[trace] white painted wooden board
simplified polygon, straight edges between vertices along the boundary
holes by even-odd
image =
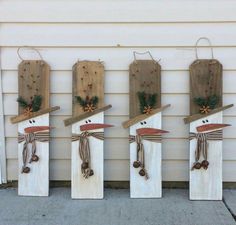
[[[30,173],[26,174],[27,173],[21,173],[22,169],[23,162],[22,157],[22,153],[24,142],[18,143],[18,194],[25,196],[49,196],[49,142],[42,142],[36,141],[36,153],[39,157],[39,162],[33,162],[27,165],[30,167]],[[18,125],[18,130],[20,133],[24,133],[24,128],[31,126],[49,126],[49,113],[30,119],[36,120],[34,124],[30,123],[29,120],[22,121]],[[29,148],[31,149],[30,143]]]
[[[143,140],[145,159],[145,167],[149,175],[149,179],[147,180],[143,177],[139,175],[140,168],[133,168],[133,162],[137,160],[137,146],[136,142],[130,143],[130,198],[162,198],[162,179],[161,164],[162,160],[161,151],[161,143],[157,143],[145,140]],[[130,127],[130,135],[136,135],[136,129],[147,127],[150,128],[156,128],[161,129],[162,124],[161,123],[161,112],[146,119],[146,124],[141,125],[141,123],[137,123]]]
[[[104,195],[104,189],[103,185],[104,181],[104,152],[103,148],[104,144],[104,141],[93,137],[89,137],[89,141],[91,158],[91,167],[95,174],[87,179],[84,178],[81,172],[81,167],[82,161],[79,155],[79,141],[72,141],[71,166],[71,197],[74,199],[102,199]],[[86,120],[91,120],[91,123],[104,123],[104,111],[94,115],[90,117],[80,121],[72,125],[72,133],[81,134],[80,125],[86,124]],[[95,129],[88,132],[103,132],[105,129]]]
[[[190,141],[190,159],[189,163],[190,177],[190,183],[189,188],[190,200],[222,200],[222,141],[208,141],[209,145],[208,146],[208,156],[209,166],[207,170],[202,169],[198,170],[196,169],[191,171],[192,166],[195,161],[195,152],[197,144],[196,138]],[[222,112],[221,112],[208,116],[202,119],[197,120],[190,123],[190,132],[197,132],[196,127],[205,124],[201,121],[208,119],[209,123],[222,123]],[[199,159],[202,160],[202,158]]]

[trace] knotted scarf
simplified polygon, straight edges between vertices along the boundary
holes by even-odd
[[[18,133],[18,143],[20,143],[24,141],[23,149],[22,154],[23,163],[22,172],[25,167],[26,167],[29,153],[29,149],[28,147],[30,143],[32,146],[31,152],[31,156],[29,162],[30,164],[32,161],[32,156],[36,154],[36,141],[43,142],[48,142],[49,140],[49,132],[38,132],[36,133],[28,133],[26,134]]]
[[[137,146],[136,151],[137,149],[137,161],[141,162],[140,163],[140,167],[145,171],[145,178],[148,179],[149,179],[149,176],[146,169],[145,168],[145,159],[144,146],[142,142],[142,140],[146,140],[154,142],[160,143],[162,139],[161,135],[157,134],[153,134],[155,135],[135,135],[137,136],[131,135],[129,137],[129,143],[131,143],[136,142]]]
[[[222,130],[215,130],[217,131],[213,131],[205,133],[196,133],[190,132],[190,136],[189,139],[191,140],[195,138],[197,139],[197,146],[195,152],[195,161],[192,169],[194,169],[194,165],[199,161],[201,155],[201,153],[205,161],[206,159],[207,161],[208,149],[208,141],[217,141],[222,140],[223,132]]]
[[[92,170],[91,167],[91,161],[90,152],[89,137],[91,136],[100,140],[104,140],[104,132],[90,132],[86,131],[79,134],[72,134],[72,141],[79,141],[79,150],[78,148],[79,155],[82,161],[82,163],[86,163],[88,164],[88,168],[81,168],[81,171],[84,177],[85,178],[87,179],[89,177]]]

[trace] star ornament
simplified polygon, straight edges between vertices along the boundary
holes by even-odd
[[[145,106],[143,112],[143,113],[148,115],[151,114],[152,110],[153,110],[151,106]]]
[[[87,112],[92,112],[97,108],[92,104],[88,104],[84,107],[84,111]]]
[[[26,107],[24,111],[24,113],[27,117],[28,116],[32,115],[33,109],[32,111],[32,107]]]
[[[208,114],[211,110],[209,106],[202,106],[200,109],[200,113],[204,114]]]

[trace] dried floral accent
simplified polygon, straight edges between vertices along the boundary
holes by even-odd
[[[200,109],[200,113],[203,114],[208,114],[211,110],[209,106],[202,106]]]
[[[84,99],[80,96],[75,96],[76,100],[80,105],[83,108],[84,112],[93,112],[97,107],[98,101],[98,97],[96,96],[91,97],[91,98],[88,96],[87,95],[85,99]]]
[[[215,95],[211,95],[213,96],[205,97],[207,98],[201,97],[195,98],[194,101],[199,107],[200,105],[199,111],[200,113],[205,114],[209,113],[212,109],[214,109],[219,102],[219,97]]]
[[[156,93],[152,94],[148,94],[144,92],[139,92],[137,93],[140,105],[140,112],[143,114],[150,114],[152,110],[155,106],[157,102],[157,95]]]
[[[151,114],[151,113],[153,109],[151,106],[145,106],[143,112],[143,113],[148,115]]]

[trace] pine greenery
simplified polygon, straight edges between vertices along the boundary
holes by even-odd
[[[24,98],[20,96],[17,99],[18,104],[19,102],[19,106],[25,109],[27,108],[31,108],[33,113],[34,112],[35,112],[40,110],[42,102],[42,96],[38,95],[35,95],[32,99],[30,103],[27,102]]]
[[[140,105],[140,112],[143,113],[144,113],[144,108],[150,106],[152,108],[154,108],[157,102],[157,96],[156,92],[155,94],[148,94],[143,91],[144,92],[139,92],[137,93]]]
[[[219,97],[215,95],[211,95],[213,96],[205,97],[207,98],[201,97],[194,98],[194,102],[201,107],[204,106],[208,106],[211,108],[209,109],[214,109],[219,102]]]
[[[80,96],[75,96],[76,100],[83,108],[87,106],[89,103],[89,105],[93,104],[91,105],[96,106],[98,103],[98,97],[96,96],[94,96],[90,98],[88,96],[84,99]]]

